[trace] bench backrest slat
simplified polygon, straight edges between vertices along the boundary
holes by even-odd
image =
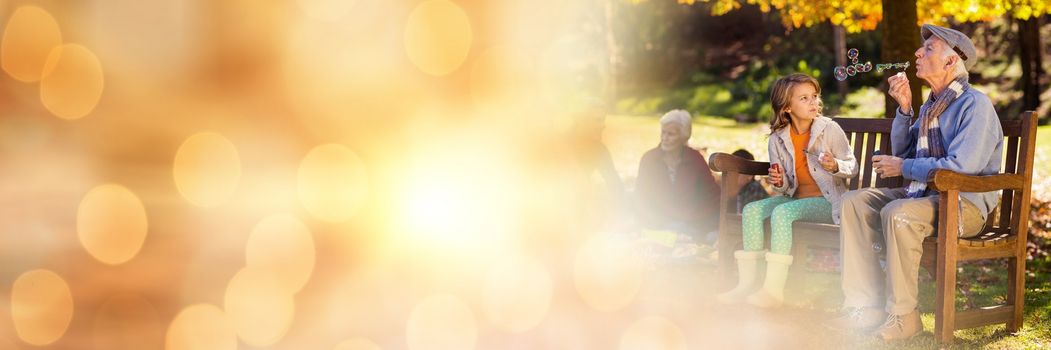
[[[864,133],[848,132],[850,144],[852,145],[855,159],[857,159],[862,167],[862,172],[866,172],[871,171],[871,164],[866,164],[861,162],[862,152],[862,147],[853,147],[854,145],[863,144]],[[849,179],[848,187],[850,190],[854,190],[858,189],[861,181],[857,176],[853,178]]]
[[[1019,137],[1007,136],[1005,142],[1006,155],[1003,157],[1002,168],[1004,173],[1016,173],[1017,169],[1018,150],[1018,146]],[[1000,209],[999,222],[993,222],[992,227],[1010,227],[1010,223],[1012,218],[1012,214],[1014,191],[1006,190],[1002,192],[1000,204]]]
[[[1003,191],[1000,204],[1002,213],[1000,219],[998,227],[1008,229],[1012,234],[1024,239],[1026,232],[1019,232],[1020,228],[1027,231],[1029,214],[1032,181],[1033,163],[1036,149],[1035,144],[1037,126],[1035,112],[1029,111],[1022,113],[1021,118],[1001,122],[1007,141],[1007,153],[1003,172],[1024,175],[1024,189],[1021,193],[1011,190]]]
[[[862,174],[863,178],[862,187],[873,187],[873,178],[878,178],[872,170],[872,163],[871,159],[873,154],[876,149],[876,139],[879,133],[875,132],[868,132],[866,135],[866,139],[864,149],[864,154],[867,159],[865,161],[866,165],[869,169]]]
[[[903,178],[899,176],[898,177],[888,178],[877,178],[876,187],[885,187],[894,188],[901,187],[903,182]],[[891,140],[888,134],[880,134],[880,145],[879,149],[885,154],[892,154],[891,147]]]
[[[860,168],[859,176],[848,180],[848,189],[853,190],[871,187],[900,187],[902,182],[900,177],[882,179],[873,172],[871,158],[874,151],[878,149],[885,154],[891,154],[889,133],[892,125],[892,119],[839,118],[834,118],[846,134]]]

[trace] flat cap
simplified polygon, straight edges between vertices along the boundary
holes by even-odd
[[[976,49],[971,39],[963,33],[956,30],[929,24],[924,24],[921,28],[921,36],[924,41],[931,37],[932,35],[936,36],[945,42],[949,46],[963,59],[966,69],[970,70],[976,62],[977,54]]]

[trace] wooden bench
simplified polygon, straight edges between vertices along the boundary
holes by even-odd
[[[1025,264],[1033,164],[1037,126],[1035,112],[1028,111],[1018,119],[1002,119],[1005,155],[1001,174],[986,176],[968,176],[945,170],[936,171],[928,187],[940,192],[937,234],[925,239],[921,265],[936,276],[937,289],[935,335],[942,342],[952,342],[954,330],[1004,323],[1010,333],[1018,330],[1022,323]],[[958,312],[955,308],[957,261],[1008,258],[1008,292],[1005,304]],[[892,119],[833,118],[846,133],[862,171],[847,183],[850,190],[869,187],[901,187],[906,182],[900,177],[882,179],[873,173],[870,159],[876,149],[890,155],[890,134]],[[947,210],[958,207],[959,192],[984,192],[1003,189],[999,207],[990,214],[982,234],[970,239],[959,239],[957,230],[946,230],[945,227],[958,227],[958,210]],[[742,248],[741,215],[737,212],[736,193],[723,192],[721,197],[718,250],[721,280],[726,283],[733,283],[735,270],[733,252]],[[799,221],[794,223],[792,254],[798,262],[792,266],[792,274],[799,277],[804,270],[808,247],[839,248],[839,225]],[[726,153],[714,153],[709,162],[712,169],[722,173],[723,188],[735,188],[739,174],[767,176],[768,162],[749,161]]]

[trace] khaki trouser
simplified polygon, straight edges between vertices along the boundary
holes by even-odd
[[[918,272],[924,238],[935,233],[934,227],[937,220],[938,196],[908,199],[903,188],[867,188],[845,193],[842,199],[841,226],[842,284],[845,297],[845,307],[883,307],[887,313],[900,315],[907,314],[916,309],[918,294]],[[960,237],[970,237],[978,234],[984,227],[985,222],[977,207],[961,197]],[[886,269],[880,269],[879,249],[886,249]]]

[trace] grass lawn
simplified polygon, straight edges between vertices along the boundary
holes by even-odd
[[[763,326],[790,334],[803,335],[802,345],[807,348],[930,349],[940,346],[931,333],[933,326],[934,283],[921,269],[920,307],[926,332],[908,341],[890,344],[861,335],[830,334],[819,325],[820,321],[827,319],[842,301],[838,274],[809,273],[798,289],[788,291],[788,303],[792,305],[784,310],[762,315]],[[1016,334],[1005,333],[1003,326],[989,326],[955,332],[957,340],[953,348],[1034,349],[1051,348],[1051,260],[1027,262],[1024,328]],[[613,156],[615,165],[629,187],[633,184],[639,159],[644,152],[658,145],[659,129],[656,117],[611,116],[607,120],[607,128],[604,138]],[[690,145],[708,154],[746,148],[761,160],[766,159],[766,127],[760,124],[738,125],[727,119],[700,117],[695,119]],[[958,309],[991,305],[1004,300],[1006,293],[1006,264],[1000,261],[961,264],[958,288],[967,294],[957,296]],[[1039,128],[1034,175],[1034,197],[1051,200],[1051,126]],[[656,283],[653,287],[664,290],[655,294],[682,293],[682,273],[669,270],[667,283]],[[722,318],[742,311],[722,311],[705,300],[700,309]],[[709,298],[712,291],[704,291],[704,286],[688,290],[700,299]],[[709,268],[688,272],[695,277],[697,273],[703,276],[713,273]]]

